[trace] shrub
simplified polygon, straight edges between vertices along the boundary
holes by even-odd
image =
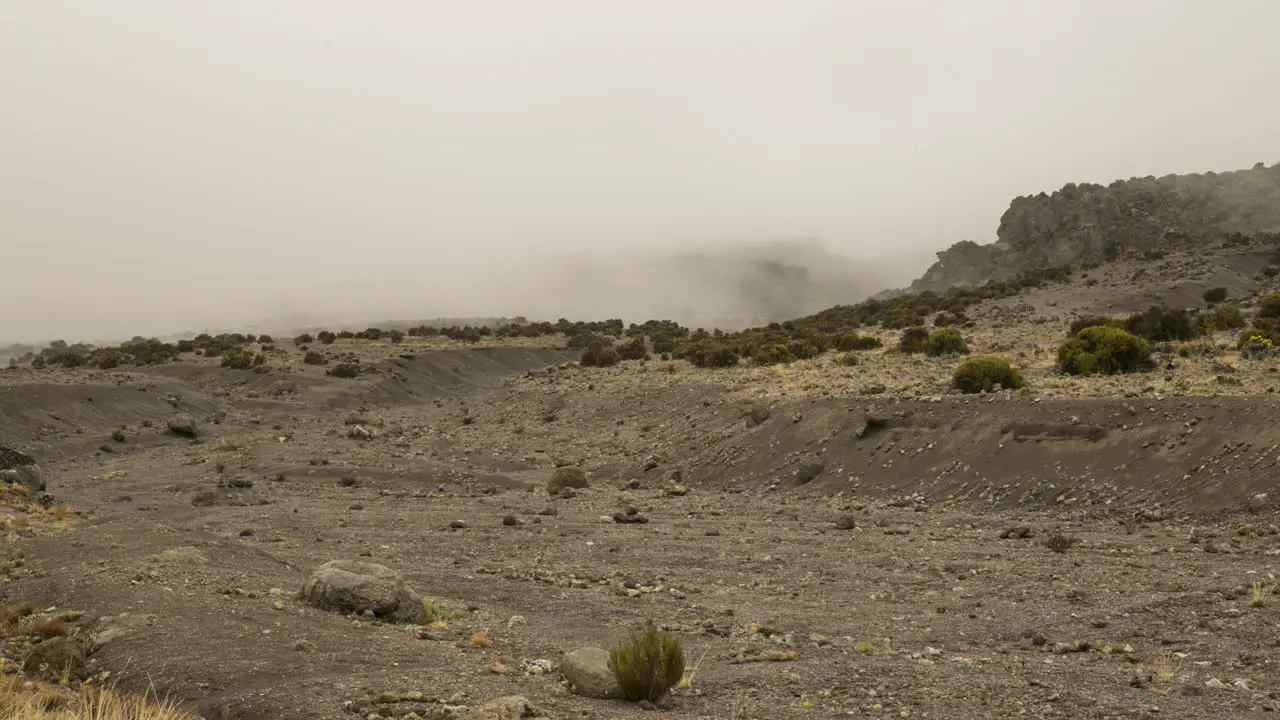
[[[934,330],[928,337],[924,350],[930,356],[937,356],[957,354],[969,354],[969,349],[958,329],[948,327]]]
[[[404,332],[398,329],[392,329],[387,334],[388,339],[393,343],[397,344],[402,342],[406,336]]]
[[[924,352],[928,343],[930,336],[929,330],[921,326],[907,327],[902,333],[898,346],[899,351],[905,353],[915,353]]]
[[[1120,329],[1109,327],[1089,327],[1080,331],[1075,338],[1070,339],[1058,349],[1058,367],[1067,374],[1090,374],[1099,373],[1110,374],[1136,371],[1144,368],[1149,362],[1151,347],[1147,341]]]
[[[841,356],[838,361],[842,366],[856,366],[860,363],[859,356],[853,352],[848,352]]]
[[[1167,342],[1192,340],[1200,335],[1200,328],[1185,309],[1153,306],[1145,312],[1132,315],[1126,320],[1124,330],[1152,342]]]
[[[1247,335],[1246,337],[1242,337],[1239,343],[1239,348],[1244,359],[1251,359],[1268,357],[1274,354],[1275,350],[1275,345],[1271,339],[1262,335]]]
[[[321,331],[316,335],[316,339],[323,344],[328,345],[333,343],[338,338],[332,331],[324,330],[326,331]]]
[[[583,353],[580,360],[581,366],[594,367],[607,367],[612,366],[618,363],[620,358],[618,351],[611,347],[607,347],[602,343],[596,342],[591,344]]]
[[[975,393],[992,391],[998,386],[1003,389],[1019,389],[1025,386],[1025,381],[1020,374],[1005,358],[997,356],[978,356],[967,359],[954,370],[952,386],[963,393]]]
[[[962,312],[953,313],[944,311],[935,316],[933,323],[934,328],[953,327],[963,325],[970,322],[969,318]]]
[[[739,356],[737,351],[732,347],[721,342],[710,340],[703,340],[693,344],[685,351],[684,356],[694,365],[701,368],[716,368],[733,367],[739,364]]]
[[[618,347],[618,354],[622,360],[647,360],[650,356],[646,346],[644,336],[637,336]]]
[[[608,665],[617,680],[625,698],[634,702],[644,700],[656,703],[678,684],[684,675],[685,661],[683,646],[679,638],[659,632],[650,620],[644,629],[636,634],[628,641],[624,641],[611,650]]]
[[[865,335],[860,335],[854,332],[846,332],[836,337],[834,344],[836,349],[842,352],[876,349],[882,346],[881,341],[873,336]]]
[[[1088,327],[1114,327],[1123,329],[1125,322],[1123,319],[1094,315],[1096,316],[1086,316],[1076,319],[1070,324],[1068,332],[1068,338],[1073,338],[1082,330]]]
[[[221,362],[221,366],[227,368],[244,370],[252,367],[254,363],[254,356],[245,351],[234,352],[223,356]]]
[[[1215,310],[1201,314],[1201,325],[1205,332],[1243,328],[1246,324],[1244,316],[1240,309],[1236,305],[1225,304]]]
[[[257,337],[257,342],[262,345],[274,344],[274,338],[270,335],[266,334],[262,334]]]
[[[327,360],[323,354],[315,350],[311,350],[306,353],[303,359],[303,363],[310,365],[323,365],[327,364]]]
[[[1227,289],[1224,287],[1218,287],[1214,288],[1210,288],[1203,293],[1203,300],[1207,303],[1215,304],[1223,302],[1227,296]]]
[[[295,337],[293,340],[294,345],[298,346],[314,342],[314,337],[306,332]]]
[[[1259,302],[1259,308],[1258,317],[1263,318],[1280,318],[1280,293],[1267,296]]]

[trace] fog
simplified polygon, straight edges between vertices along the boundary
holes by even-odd
[[[690,251],[731,254],[783,240],[817,238],[849,270],[845,302],[908,281],[953,241],[989,242],[1011,198],[1079,181],[1245,167],[1280,160],[1280,63],[1274,55],[1280,5],[1272,0],[1078,0],[1067,2],[916,0],[471,0],[14,1],[0,4],[0,341],[109,338],[312,320],[494,314],[586,318],[708,308],[714,316],[738,302],[689,268],[725,268],[734,263],[670,261]]]

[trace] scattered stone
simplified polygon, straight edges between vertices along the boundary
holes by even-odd
[[[622,697],[622,692],[613,673],[608,667],[609,651],[592,646],[576,650],[565,655],[560,664],[560,670],[576,694],[586,697],[605,699]]]
[[[839,530],[851,530],[856,529],[857,525],[856,518],[849,513],[838,518],[835,522],[835,528]]]
[[[1030,527],[1026,526],[1016,526],[1000,532],[1000,539],[1025,539],[1033,537],[1034,533]]]
[[[517,720],[528,717],[538,717],[541,713],[523,696],[505,696],[488,702],[467,711],[460,716],[458,720]]]

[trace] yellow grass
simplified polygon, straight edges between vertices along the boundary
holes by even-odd
[[[77,693],[63,691],[48,685],[12,678],[0,681],[0,717],[13,720],[198,720],[195,716],[178,710],[169,703],[155,702],[147,698],[120,694],[109,690],[87,688]]]

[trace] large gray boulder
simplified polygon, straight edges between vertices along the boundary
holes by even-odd
[[[26,454],[5,446],[0,446],[0,482],[17,485],[22,485],[34,492],[42,492],[46,490],[46,483],[43,472],[35,460]]]
[[[566,488],[577,489],[584,489],[590,487],[586,474],[582,469],[575,467],[559,467],[553,471],[547,483],[546,489],[548,493],[554,494],[560,492]]]
[[[179,436],[193,438],[197,437],[199,433],[199,429],[194,418],[190,414],[184,413],[180,413],[168,419],[167,423],[167,427],[170,432]]]
[[[304,584],[299,594],[300,599],[317,608],[336,612],[358,614],[369,612],[382,619],[406,623],[420,623],[424,617],[423,597],[407,584],[399,573],[383,565],[356,560],[341,559],[328,562],[318,568]]]
[[[610,654],[607,650],[596,647],[585,647],[566,654],[560,664],[561,672],[572,687],[574,693],[586,697],[605,699],[622,697],[623,693],[613,672],[608,666]]]

